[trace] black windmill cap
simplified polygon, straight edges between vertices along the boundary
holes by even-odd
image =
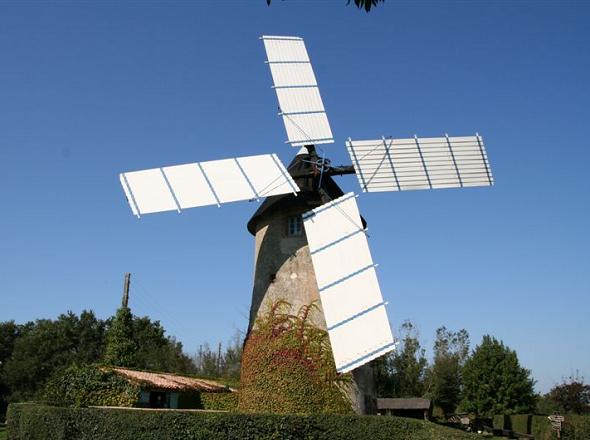
[[[311,162],[311,157],[309,153],[301,153],[296,155],[287,168],[288,171],[301,191],[296,196],[291,193],[267,197],[250,219],[247,224],[247,229],[252,235],[256,234],[258,224],[270,216],[278,212],[296,212],[303,213],[324,204],[317,186],[319,181],[319,176],[313,174],[313,165]],[[321,183],[321,187],[328,195],[331,199],[335,199],[345,194],[331,176],[324,174]],[[363,227],[366,227],[366,221],[361,217]]]

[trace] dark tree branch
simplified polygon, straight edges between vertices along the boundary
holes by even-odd
[[[354,0],[354,4],[360,9],[365,9],[366,13],[370,11],[372,7],[375,7],[380,3],[384,2],[386,0]],[[267,5],[271,5],[272,0],[266,0]],[[352,0],[347,0],[347,5],[349,5],[351,1]]]

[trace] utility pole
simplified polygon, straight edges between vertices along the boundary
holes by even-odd
[[[126,308],[128,307],[129,297],[129,290],[131,273],[125,273],[124,282],[124,286],[122,302],[122,307]]]
[[[221,342],[219,342],[218,347],[217,366],[217,376],[219,377],[221,374]]]

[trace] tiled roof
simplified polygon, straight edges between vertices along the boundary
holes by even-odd
[[[177,391],[186,391],[193,390],[209,392],[226,392],[235,391],[219,383],[211,380],[201,379],[167,373],[157,373],[145,371],[140,371],[117,367],[112,369],[113,372],[126,379],[143,387],[162,390]]]

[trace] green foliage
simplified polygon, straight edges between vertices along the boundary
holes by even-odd
[[[222,344],[220,343],[216,351],[212,350],[208,344],[201,345],[197,353],[194,358],[194,362],[196,370],[194,373],[201,377],[221,378],[239,381],[243,346],[243,340],[240,332],[236,332],[233,338],[226,346],[222,353]]]
[[[530,375],[530,371],[520,366],[516,353],[494,338],[486,335],[480,345],[476,347],[471,357],[466,362],[462,371],[463,383],[463,397],[461,405],[463,410],[475,413],[481,416],[491,416],[495,414],[512,414],[533,412],[535,405],[535,395],[533,389],[534,382]]]
[[[432,365],[428,370],[427,377],[428,390],[427,395],[432,399],[434,404],[442,409],[444,414],[449,414],[454,412],[460,402],[461,384],[461,370],[468,357],[469,347],[469,336],[467,331],[463,329],[457,332],[450,331],[443,326],[436,330],[436,337],[434,345],[434,361]]]
[[[73,406],[80,407],[93,405],[98,406],[134,406],[138,400],[140,388],[130,383],[112,372],[97,366],[79,366],[73,365],[53,376],[48,382],[45,388],[44,399],[51,404],[61,406]]]
[[[238,392],[224,393],[212,393],[202,392],[200,396],[202,408],[208,410],[236,411],[238,407]]]
[[[73,363],[83,364],[97,361],[102,354],[104,335],[104,323],[96,318],[91,311],[83,311],[79,317],[71,312],[59,316],[56,321],[48,320],[38,320],[20,327],[20,334],[14,342],[14,346],[10,357],[3,366],[2,373],[3,381],[10,390],[10,401],[30,399],[36,397],[38,391],[55,371],[62,369]]]
[[[584,383],[584,379],[577,376],[571,376],[561,384],[553,387],[547,395],[547,399],[555,405],[555,411],[565,414],[582,414],[590,412],[590,385]]]
[[[425,376],[427,364],[424,349],[421,348],[417,328],[409,321],[405,321],[402,326],[400,332],[402,336],[401,346],[396,350],[378,359],[373,363],[376,373],[376,381],[377,395],[380,397],[418,397],[423,395],[425,390]]]
[[[351,375],[339,375],[336,371],[326,331],[316,327],[309,322],[309,315],[317,309],[313,304],[301,308],[297,316],[285,313],[291,306],[282,300],[273,305],[267,315],[258,319],[246,342],[243,355],[240,387],[239,410],[249,412],[298,413],[350,413],[353,409],[345,391],[351,380]]]
[[[126,307],[120,307],[114,318],[107,323],[106,344],[103,362],[108,365],[128,367],[145,370],[186,373],[192,373],[196,371],[190,359],[182,353],[182,344],[174,339],[165,336],[165,330],[158,321],[153,322],[147,317],[137,317],[132,315],[130,309]]]
[[[503,429],[508,429],[518,433],[532,434],[536,440],[557,440],[556,432],[552,430],[551,424],[546,415],[533,415],[519,414],[517,415],[495,415],[493,419],[494,421],[494,428]],[[565,420],[562,426],[562,439],[567,440],[586,440],[590,439],[590,416],[566,415]]]
[[[104,363],[115,366],[130,367],[135,366],[135,356],[138,346],[133,337],[133,317],[130,308],[123,306],[118,309],[114,318],[110,323],[106,336],[106,342],[104,358]]]
[[[106,321],[97,319],[92,311],[84,311],[78,316],[70,312],[59,316],[56,320],[39,320],[22,325],[17,325],[13,322],[0,322],[0,420],[2,420],[7,401],[14,402],[39,398],[49,377],[72,365],[94,364],[101,361],[105,350],[105,331],[107,327],[111,330],[115,323],[114,319]],[[182,351],[182,345],[173,339],[165,336],[165,332],[159,322],[153,322],[147,317],[139,318],[132,315],[131,320],[132,325],[131,342],[135,349],[132,359],[131,367],[168,372],[191,373],[195,370],[191,360]],[[128,308],[124,313],[127,327],[130,314]],[[127,330],[118,334],[128,334]]]
[[[10,390],[3,377],[3,367],[12,354],[15,342],[21,333],[20,326],[16,325],[14,321],[0,322],[0,422],[3,422],[8,402],[8,395],[10,394]]]
[[[541,415],[548,415],[556,413],[561,411],[559,406],[554,400],[550,398],[548,394],[540,396],[537,396],[536,407],[535,413]]]
[[[37,405],[13,404],[8,408],[9,440],[112,440],[159,440],[163,439],[186,440],[219,440],[234,439],[257,440],[294,440],[299,439],[332,440],[461,440],[477,439],[477,436],[418,420],[390,417],[325,414],[309,415],[276,415],[205,412],[197,412],[99,409],[95,408],[61,408]]]

